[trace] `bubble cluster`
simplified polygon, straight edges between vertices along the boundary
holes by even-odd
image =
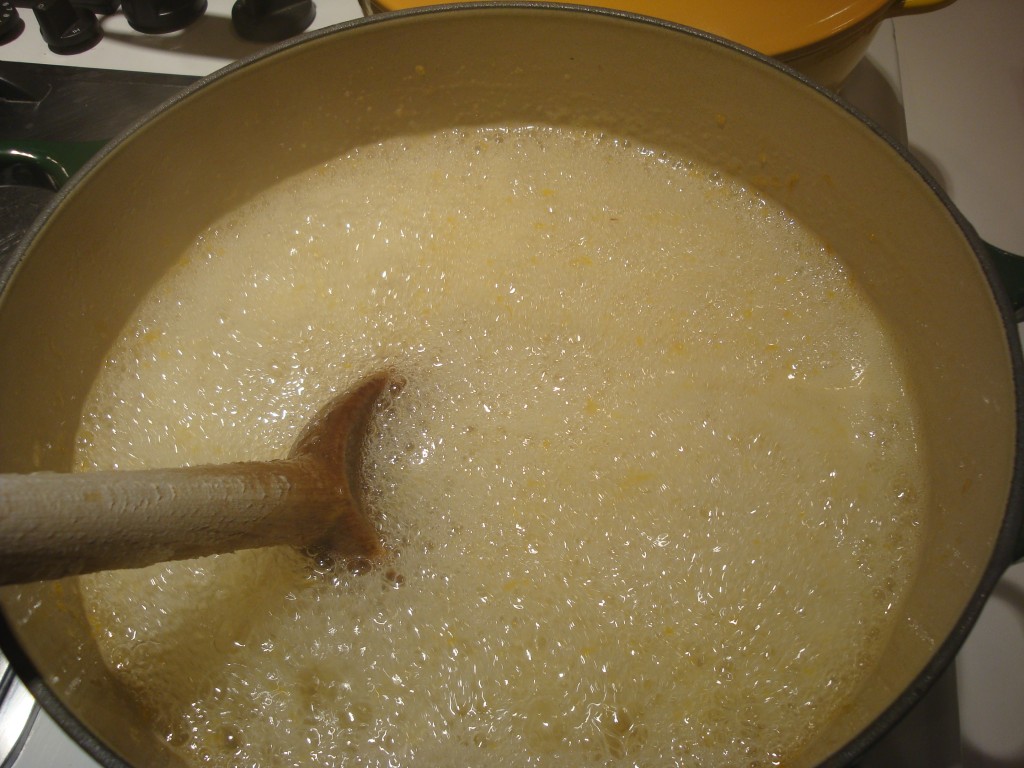
[[[318,406],[371,370],[393,366],[408,383],[376,416],[366,457],[367,499],[390,555],[367,572],[277,548],[82,578],[86,608],[106,662],[138,699],[170,746],[202,766],[640,765],[765,766],[783,763],[842,704],[879,652],[913,570],[926,493],[915,438],[914,414],[890,338],[835,256],[785,211],[699,163],[600,135],[536,128],[455,131],[365,147],[275,188],[204,234],[141,307],[101,373],[85,410],[78,440],[78,468],[164,466],[281,457]]]

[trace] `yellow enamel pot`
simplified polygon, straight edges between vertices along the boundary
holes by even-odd
[[[573,4],[596,5],[667,20],[714,34],[785,62],[825,86],[838,89],[864,55],[879,24],[885,19],[901,15],[931,11],[950,4],[955,0],[609,0],[597,3],[580,0],[567,0]],[[393,11],[438,4],[444,0],[360,0],[368,13]]]

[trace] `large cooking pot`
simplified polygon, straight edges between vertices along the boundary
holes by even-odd
[[[866,52],[879,24],[887,18],[930,11],[949,5],[955,0],[771,0],[714,0],[608,0],[603,5],[610,8],[653,16],[703,30],[736,42],[784,62],[821,84],[836,89],[840,87]],[[360,0],[367,12],[394,11],[439,4],[439,0]],[[569,0],[575,4],[586,5],[585,0]]]
[[[371,18],[315,34],[204,79],[100,152],[67,186],[29,234],[9,272],[0,307],[0,471],[68,470],[81,405],[108,347],[139,300],[204,226],[274,182],[359,145],[385,137],[467,124],[555,123],[606,131],[715,162],[784,204],[829,242],[877,305],[899,341],[920,407],[931,494],[931,517],[919,570],[883,659],[842,713],[789,765],[840,765],[852,760],[907,712],[955,655],[995,583],[1019,547],[1022,463],[1020,449],[1021,354],[1011,307],[975,234],[910,156],[828,94],[743,48],[664,22],[609,11],[504,3],[428,9]],[[45,708],[105,765],[171,766],[180,764],[99,660],[73,580],[3,589],[3,649]]]

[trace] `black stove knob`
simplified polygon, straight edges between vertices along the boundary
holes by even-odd
[[[94,13],[87,9],[74,6],[70,0],[36,0],[31,6],[38,22],[41,34],[51,51],[60,54],[72,54],[84,51],[94,46],[102,37],[102,29]]]
[[[10,0],[2,0],[0,3],[0,46],[17,38],[24,29],[25,25]]]
[[[207,0],[122,0],[122,10],[130,26],[141,33],[157,34],[175,31],[185,28],[205,13],[207,6]]]
[[[73,4],[79,7],[85,8],[92,11],[98,15],[110,15],[117,12],[121,4],[121,0],[72,0]]]
[[[244,39],[259,42],[274,42],[283,40],[301,33],[311,25],[315,17],[315,6],[312,0],[236,0],[232,9],[232,23],[238,35]]]

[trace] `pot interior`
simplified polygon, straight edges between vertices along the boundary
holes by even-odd
[[[790,74],[711,38],[662,24],[570,8],[468,7],[381,17],[325,33],[215,77],[171,105],[111,149],[70,190],[35,235],[2,298],[0,321],[0,421],[4,426],[0,471],[67,470],[80,408],[108,347],[141,297],[206,225],[271,184],[358,146],[390,137],[457,126],[537,123],[591,128],[712,161],[778,200],[828,241],[871,296],[899,341],[922,414],[932,508],[920,572],[881,663],[841,717],[812,741],[797,764],[817,765],[868,728],[880,730],[901,708],[872,723],[919,678],[948,638],[962,639],[961,617],[977,610],[978,597],[1007,556],[997,547],[1015,469],[1015,342],[961,221],[898,152],[825,94],[798,82]],[[53,697],[51,708],[67,707],[107,749],[134,765],[179,764],[102,666],[89,635],[73,580],[2,590],[2,607],[11,632]]]

